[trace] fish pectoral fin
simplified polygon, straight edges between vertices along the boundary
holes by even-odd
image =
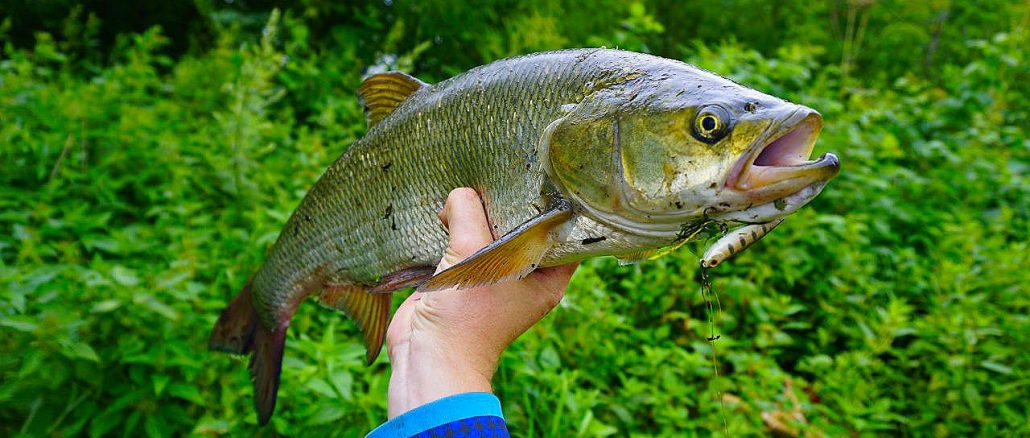
[[[460,289],[524,278],[537,268],[547,251],[558,241],[563,227],[572,217],[572,211],[566,204],[546,212],[524,223],[491,244],[481,249],[461,262],[435,275],[417,290],[425,292],[455,287]]]
[[[433,276],[436,267],[430,266],[417,266],[403,269],[384,275],[376,286],[369,291],[369,293],[376,294],[388,293],[408,287],[415,287],[420,285]]]
[[[365,106],[365,111],[369,130],[391,113],[405,100],[411,95],[429,85],[403,72],[392,71],[372,75],[364,79],[357,90],[357,94]]]
[[[390,319],[389,313],[392,299],[392,295],[387,293],[372,294],[367,287],[352,285],[326,285],[320,295],[319,300],[322,305],[342,311],[348,316],[355,321],[363,333],[366,349],[366,364],[372,364],[381,352]]]

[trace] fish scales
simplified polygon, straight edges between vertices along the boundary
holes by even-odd
[[[571,52],[559,52],[541,56],[517,58],[483,67],[415,93],[332,164],[294,212],[253,283],[255,303],[264,322],[272,327],[279,324],[275,317],[308,291],[311,283],[327,279],[341,283],[373,284],[383,274],[410,267],[436,264],[446,245],[448,235],[436,217],[451,188],[470,186],[480,192],[496,236],[502,235],[539,213],[543,175],[535,151],[542,130],[560,115],[562,103],[577,102],[589,84],[624,76],[630,66]]]

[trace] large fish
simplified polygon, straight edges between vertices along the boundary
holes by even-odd
[[[743,226],[717,242],[701,262],[710,267],[749,245],[819,193],[840,167],[832,153],[808,160],[823,121],[816,111],[745,87],[689,64],[644,54],[606,49],[577,49],[521,56],[479,67],[433,86],[400,72],[376,74],[363,81],[357,92],[366,107],[369,131],[330,166],[291,216],[262,266],[222,314],[210,338],[210,349],[250,355],[259,423],[267,423],[274,408],[287,326],[299,303],[316,293],[324,305],[343,311],[363,329],[369,364],[379,355],[387,328],[392,291],[416,285],[424,291],[495,283],[526,276],[535,269],[609,254],[631,263],[691,239],[706,225]],[[432,276],[447,243],[447,232],[436,217],[450,190],[468,186],[480,192],[496,241],[464,261]]]

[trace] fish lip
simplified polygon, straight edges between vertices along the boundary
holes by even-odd
[[[792,214],[818,196],[828,183],[828,179],[810,183],[791,193],[764,201],[760,203],[749,204],[746,209],[730,211],[715,214],[709,218],[721,222],[731,222],[747,224],[765,223],[785,217]]]
[[[822,119],[818,112],[802,106],[790,114],[780,123],[756,140],[746,153],[741,156],[731,169],[725,181],[725,187],[744,194],[755,201],[760,202],[799,191],[814,183],[831,179],[839,172],[840,163],[836,155],[829,153],[824,154],[815,160],[809,160],[822,126]]]

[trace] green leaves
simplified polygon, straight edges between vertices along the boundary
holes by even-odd
[[[64,354],[70,358],[79,358],[98,363],[100,363],[100,358],[89,344],[81,342],[72,342],[63,346],[62,351]]]

